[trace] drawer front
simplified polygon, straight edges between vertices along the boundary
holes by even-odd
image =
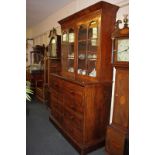
[[[61,109],[63,109],[62,105],[63,105],[62,99],[60,98],[63,98],[59,96],[61,96],[61,93],[58,92],[53,89],[51,89],[50,100],[50,107],[53,108],[53,107],[59,111],[61,114],[63,110]]]
[[[52,107],[50,108],[53,108],[57,110],[58,112],[62,114],[63,112],[63,110],[62,103],[57,102],[53,100],[52,103]]]
[[[51,96],[50,94],[51,98],[51,100],[57,100],[59,102],[63,102],[63,95],[61,91],[55,91],[54,88],[51,92]]]
[[[61,113],[57,111],[57,108],[56,110],[53,106],[51,112],[52,117],[59,123],[62,124],[62,114]]]
[[[122,155],[124,154],[125,138],[125,134],[124,134],[121,132],[113,128],[109,127],[108,126],[107,131],[106,144],[106,148],[107,152],[111,154],[112,155]]]
[[[66,108],[64,108],[64,118],[69,122],[71,122],[69,123],[73,125],[71,126],[73,126],[78,130],[82,132],[83,130],[83,125],[84,127],[83,122],[83,116],[81,116],[77,115],[68,109]]]
[[[58,94],[55,90],[51,88],[50,90],[49,99],[49,105],[51,109],[53,105],[53,102],[57,102],[58,98]]]
[[[79,85],[75,84],[65,81],[64,82],[64,87],[65,91],[73,95],[77,94],[75,95],[81,95],[82,96],[84,91],[84,87],[83,87]]]
[[[53,100],[57,101],[58,97],[58,92],[53,89],[52,88],[50,92],[51,102]]]
[[[75,94],[71,94],[67,92],[64,92],[63,96],[64,106],[67,107],[76,112],[83,115],[84,110],[83,97],[81,95]]]
[[[59,79],[53,76],[51,76],[50,79],[50,86],[54,89],[59,91],[60,89],[61,91],[62,85],[62,81]]]
[[[81,132],[75,128],[71,122],[66,119],[63,121],[64,127],[64,128],[69,135],[76,141],[81,144],[82,144],[83,138],[83,132]]]

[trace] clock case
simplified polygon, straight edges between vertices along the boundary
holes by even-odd
[[[118,40],[127,39],[129,39],[129,28],[127,24],[124,24],[124,26],[121,30],[118,25],[119,25],[119,21],[116,23],[115,30],[112,34],[112,45],[113,43],[112,48],[113,48],[112,51],[112,60],[113,66],[122,66],[127,67],[129,66],[129,62],[127,61],[119,61],[117,60],[118,48]]]
[[[59,34],[58,36],[55,28],[53,28],[50,32],[49,36],[50,40],[48,47],[48,54],[50,58],[55,59],[60,59],[61,57],[61,37]],[[53,48],[54,45],[55,48]],[[54,44],[53,42],[54,40]]]
[[[112,122],[107,126],[106,137],[106,142],[105,149],[108,155],[128,155],[129,153],[129,62],[125,61],[117,61],[117,49],[118,45],[117,44],[119,39],[128,39],[129,37],[129,29],[127,25],[125,23],[123,28],[121,29],[120,30],[118,26],[119,22],[117,22],[115,29],[116,30],[112,33],[112,37],[113,47],[112,45],[113,51],[113,59],[112,57],[113,62],[113,66],[116,70],[115,78],[114,91],[114,105],[112,118]]]

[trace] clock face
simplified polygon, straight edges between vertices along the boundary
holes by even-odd
[[[120,39],[118,40],[117,55],[117,61],[129,61],[129,39]]]

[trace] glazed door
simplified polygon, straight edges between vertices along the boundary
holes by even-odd
[[[98,54],[99,52],[99,44],[98,39],[99,41],[99,36],[100,18],[98,17],[96,17],[78,24],[78,32],[77,37],[78,35],[77,42],[77,74],[91,77],[95,78],[97,75],[97,65],[99,58]]]
[[[65,30],[64,30],[62,34],[62,68],[65,73],[73,74],[75,70],[75,63],[74,59],[75,61],[74,55],[75,57],[75,49],[74,45],[75,47],[74,41],[75,43],[75,35],[74,28],[70,28]]]

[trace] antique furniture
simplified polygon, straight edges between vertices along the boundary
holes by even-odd
[[[30,66],[30,51],[34,50],[33,49],[34,44],[34,40],[32,39],[26,39],[26,65],[27,67]]]
[[[44,75],[44,58],[45,46],[43,45],[44,46],[38,45],[37,45],[33,47],[33,51],[29,52],[31,53],[31,61],[30,70],[31,80],[31,84],[34,88],[34,93],[36,98],[41,101],[44,101],[44,91],[43,87]]]
[[[51,73],[60,73],[61,67],[61,60],[60,58],[56,58],[46,57],[45,63],[46,65],[45,69],[44,78],[45,79],[44,84],[46,88],[46,97],[47,105],[50,109],[50,93],[51,95],[50,86],[50,79]]]
[[[49,100],[50,93],[51,93],[49,88],[50,74],[53,73],[59,73],[61,69],[61,37],[59,34],[58,36],[55,28],[53,28],[50,32],[49,36],[50,40],[50,41],[46,49],[45,63],[43,64],[45,64],[44,75],[44,84],[46,88],[46,96],[47,104],[49,107],[50,108],[49,104],[50,102],[50,98]]]
[[[48,47],[48,56],[52,58],[57,58],[57,59],[61,57],[61,37],[59,34],[58,36],[55,28],[53,28],[50,32],[49,36],[50,40]]]
[[[115,31],[114,31],[112,35],[113,45],[113,64],[116,70],[115,83],[114,102],[114,106],[112,122],[107,128],[106,141],[106,151],[111,155],[126,155],[129,153],[128,150],[129,144],[128,140],[129,118],[129,30],[127,22],[127,21],[126,17],[124,20],[125,24],[123,29],[119,29],[118,25],[119,21],[117,22]]]
[[[46,82],[48,85],[49,87],[49,81],[51,72],[52,73],[59,73],[61,68],[61,60],[60,62],[61,58],[61,37],[59,34],[58,36],[55,28],[54,28],[50,31],[49,38],[51,38],[48,46],[47,47],[47,55],[46,53],[47,58],[46,56],[47,60],[46,58],[47,62],[46,60],[47,66],[47,77]]]
[[[35,45],[37,46],[33,47],[33,51],[30,51],[30,66],[27,66],[26,71],[26,80],[31,82],[31,86],[34,91],[35,94],[36,90],[35,92],[36,85],[36,81],[41,80],[43,80],[43,61],[44,51],[44,47],[39,45]]]
[[[115,18],[118,7],[108,3],[102,1],[95,4],[64,19],[59,22],[61,26],[62,30],[62,34],[61,73],[57,74],[52,73],[50,77],[50,100],[51,112],[50,119],[55,125],[64,135],[71,143],[80,153],[81,155],[91,151],[99,147],[103,146],[105,140],[105,136],[106,128],[108,124],[110,108],[111,98],[112,75],[111,52],[112,43],[111,38],[111,34],[114,29]]]

